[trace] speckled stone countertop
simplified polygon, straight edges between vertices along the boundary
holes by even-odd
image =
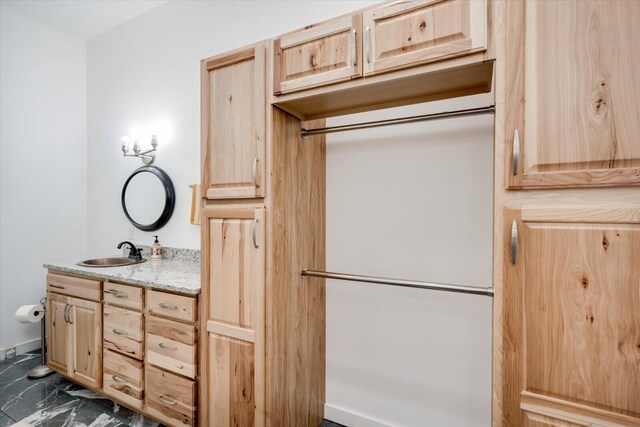
[[[110,280],[154,289],[170,291],[193,295],[199,294],[201,286],[200,279],[200,256],[199,251],[195,250],[172,248],[165,248],[165,257],[161,260],[148,260],[143,263],[128,266],[112,267],[85,267],[77,265],[76,262],[44,263],[44,267],[53,271],[97,278],[103,280]],[[137,246],[143,249],[143,255],[150,252],[147,246]]]

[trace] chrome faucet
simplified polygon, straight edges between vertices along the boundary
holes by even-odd
[[[117,249],[121,249],[124,244],[129,245],[129,249],[130,248],[128,257],[129,259],[133,259],[138,261],[142,260],[142,254],[141,256],[142,249],[138,249],[134,244],[128,241],[123,241],[118,244]]]

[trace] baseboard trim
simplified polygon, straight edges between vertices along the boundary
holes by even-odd
[[[16,355],[22,354],[36,350],[41,348],[41,340],[42,339],[38,338],[33,340],[18,344],[15,345]],[[0,351],[0,361],[5,360],[6,356],[6,352],[7,348],[2,348]]]
[[[372,418],[363,414],[330,404],[325,403],[324,410],[326,419],[350,427],[391,427],[392,425],[377,419]]]

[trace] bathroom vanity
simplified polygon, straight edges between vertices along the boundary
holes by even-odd
[[[123,267],[99,268],[82,267],[75,264],[47,264],[47,331],[48,365],[64,376],[125,406],[170,426],[196,425],[198,366],[197,349],[198,296],[200,289],[200,265],[194,254],[193,259],[173,259],[149,262]]]

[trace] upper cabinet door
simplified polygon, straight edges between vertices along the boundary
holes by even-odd
[[[274,41],[274,91],[276,95],[347,80],[361,76],[362,72],[360,59],[361,53],[361,15],[354,15],[335,19],[280,37]]]
[[[640,82],[637,71],[640,67],[639,44],[640,2],[634,1],[508,1],[506,25],[506,109],[505,136],[508,151],[507,180],[511,188],[562,187],[587,187],[640,184]]]
[[[265,123],[265,45],[261,43],[252,47],[202,61],[201,101],[202,165],[202,185],[206,198],[214,199],[263,197]]]
[[[470,51],[486,50],[487,28],[487,4],[485,0],[470,1],[466,0],[407,1],[397,2],[363,12],[364,28],[364,74],[368,75],[460,55]]]

